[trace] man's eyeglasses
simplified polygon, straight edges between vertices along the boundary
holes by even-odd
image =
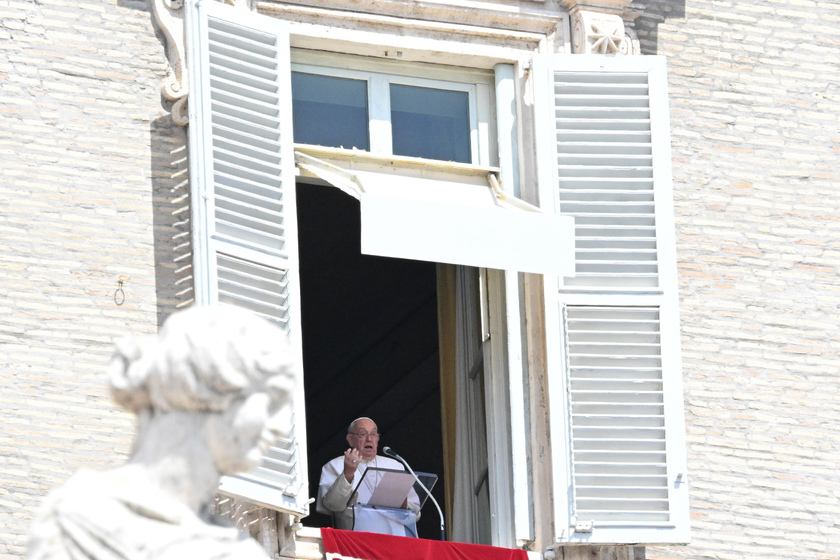
[[[369,437],[374,440],[376,440],[379,438],[379,434],[376,432],[350,432],[354,435],[360,439],[364,440],[368,437]]]

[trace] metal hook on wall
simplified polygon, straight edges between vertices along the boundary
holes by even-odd
[[[124,283],[131,279],[129,276],[121,275],[118,279],[118,287],[114,294],[114,301],[117,306],[121,306],[125,301]]]

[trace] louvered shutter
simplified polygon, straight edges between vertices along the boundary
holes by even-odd
[[[679,336],[678,305],[665,64],[662,57],[540,56],[534,61],[535,107],[538,132],[540,194],[543,207],[575,217],[575,276],[545,280],[546,323],[557,541],[562,542],[621,543],[672,543],[689,541],[689,528]]]
[[[299,365],[302,361],[301,348],[295,204],[295,178],[292,136],[290,75],[288,34],[282,22],[219,3],[205,0],[186,4],[186,21],[190,86],[190,121],[189,125],[195,292],[195,300],[198,305],[225,304],[247,308],[278,324],[290,337]],[[220,491],[262,505],[303,515],[308,514],[303,383],[299,378],[294,399],[292,437],[275,442],[257,470],[222,479]]]

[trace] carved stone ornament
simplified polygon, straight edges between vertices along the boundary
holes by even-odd
[[[594,54],[621,55],[640,54],[638,39],[632,30],[626,29],[623,19],[619,15],[581,10],[575,10],[571,16],[572,38],[572,49],[574,54]]]
[[[166,99],[173,103],[171,110],[173,121],[180,126],[186,126],[188,122],[188,109],[189,77],[186,65],[186,50],[184,24],[184,0],[153,0],[153,13],[157,24],[165,35],[167,57],[169,62],[169,71],[162,87],[162,93]],[[219,0],[226,4],[250,11],[255,11],[258,0]]]
[[[188,95],[188,77],[185,65],[184,21],[183,0],[153,0],[153,11],[156,22],[165,35],[167,56],[170,68],[167,76],[162,87],[162,93],[167,100],[177,102]]]

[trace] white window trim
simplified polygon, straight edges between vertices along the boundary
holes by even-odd
[[[337,55],[311,54],[293,50],[294,56],[291,71],[360,80],[367,82],[370,153],[381,155],[392,155],[392,136],[390,102],[390,84],[397,84],[468,93],[470,148],[472,164],[492,166],[498,158],[494,156],[495,116],[492,110],[494,104],[492,83],[493,77],[490,73],[476,71],[463,73],[450,69],[443,69],[437,77],[433,77],[433,72],[421,65],[413,65],[394,67],[394,63],[383,61],[373,64],[350,57]]]

